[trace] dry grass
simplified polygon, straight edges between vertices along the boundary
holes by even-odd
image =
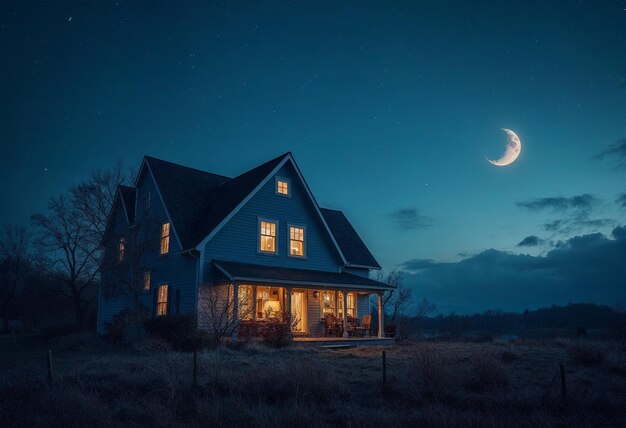
[[[387,348],[388,370],[388,388],[381,388],[381,348],[367,347],[330,351],[301,347],[273,350],[252,343],[237,349],[222,348],[198,354],[198,387],[192,387],[192,355],[172,351],[159,342],[145,341],[131,349],[119,350],[88,339],[69,339],[56,344],[0,343],[0,426],[89,426],[93,427],[130,426],[289,426],[308,427],[331,426],[365,427],[436,426],[625,426],[626,410],[622,405],[626,400],[626,354],[601,343],[587,344],[606,354],[606,363],[589,366],[569,364],[569,346],[551,342],[427,343],[409,344]],[[559,363],[565,363],[570,400],[568,409],[562,407],[557,371]],[[45,350],[52,345],[56,374],[54,385],[48,385],[45,379]],[[516,357],[503,357],[508,352]]]

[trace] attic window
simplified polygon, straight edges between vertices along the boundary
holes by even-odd
[[[150,191],[147,191],[144,197],[144,207],[146,210],[150,208],[151,202],[151,195]]]
[[[276,193],[281,195],[288,196],[290,195],[290,189],[289,180],[280,178],[276,178]]]
[[[160,254],[165,254],[169,252],[169,246],[170,228],[170,224],[168,223],[163,223],[161,229]]]

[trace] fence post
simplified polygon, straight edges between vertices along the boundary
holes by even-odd
[[[193,357],[193,383],[194,387],[197,387],[197,350],[194,350]]]
[[[566,382],[565,373],[563,364],[560,364],[561,389],[562,395],[562,401],[563,404],[567,409],[568,405],[567,389]]]
[[[47,355],[47,369],[48,381],[51,385],[53,382],[53,378],[54,380],[53,373],[52,358],[52,354],[51,350],[48,350]]]
[[[386,352],[384,349],[382,352],[382,379],[383,387],[387,386],[386,385]]]

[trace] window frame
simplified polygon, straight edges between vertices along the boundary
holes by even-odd
[[[170,222],[166,222],[161,224],[160,233],[160,238],[159,255],[162,256],[166,255],[170,253],[170,246],[171,228],[171,224]],[[165,237],[163,234],[164,229],[163,229],[165,225],[168,225],[168,233]],[[164,240],[167,240],[167,251],[163,252],[163,244]]]
[[[124,262],[125,256],[125,249],[126,251],[125,244],[125,240],[122,236],[122,238],[120,238],[118,242],[117,255],[117,262],[120,264]]]
[[[144,272],[143,283],[143,291],[146,292],[150,292],[151,288],[151,270],[149,270]],[[148,286],[146,289],[146,281]]]
[[[163,316],[167,316],[169,312],[168,303],[169,305],[169,283],[162,283],[157,286],[156,293],[157,294],[156,305],[155,311],[156,317]],[[161,288],[165,286],[165,300],[163,301],[160,300],[161,294]],[[165,305],[165,309],[164,313],[159,313],[159,308],[161,304]]]
[[[288,224],[287,227],[288,232],[287,241],[288,249],[287,247],[288,252],[287,253],[289,257],[300,259],[307,259],[307,229],[306,225]],[[291,254],[291,227],[296,228],[304,230],[303,231],[302,249],[303,255]]]
[[[277,176],[275,176],[275,194],[279,195],[279,196],[291,198],[291,181],[290,179]],[[281,181],[287,183],[287,194],[281,193],[279,191],[279,181]]]
[[[279,236],[280,234],[279,229],[280,221],[262,217],[257,217],[257,247],[256,245],[257,254],[276,256],[280,254],[279,247]],[[261,237],[262,239],[261,230],[261,222],[267,222],[275,224],[275,230],[276,232],[274,237],[275,241],[274,247],[275,251],[271,252],[267,251],[263,251],[261,248]],[[271,236],[269,235],[263,235],[266,236]]]

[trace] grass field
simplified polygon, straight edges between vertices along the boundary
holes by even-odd
[[[26,336],[0,337],[0,426],[100,427],[123,426],[281,426],[292,427],[342,426],[369,427],[424,426],[626,426],[626,352],[608,342],[549,341],[408,343],[385,348],[361,347],[339,350],[321,350],[308,346],[294,346],[279,350],[267,349],[257,344],[200,352],[198,356],[198,385],[193,387],[193,355],[169,351],[163,343],[147,340],[128,348],[115,348],[85,333],[51,341]],[[52,350],[54,379],[51,385],[47,380],[46,357],[48,348]],[[564,364],[568,403],[563,401],[558,364]],[[383,388],[381,354],[384,348],[387,354],[387,383]]]

